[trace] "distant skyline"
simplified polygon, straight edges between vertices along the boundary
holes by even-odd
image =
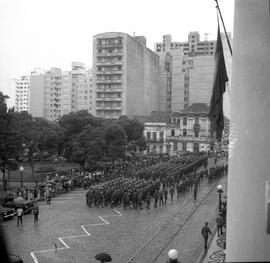
[[[92,39],[95,34],[106,32],[123,32],[131,35],[135,34],[145,36],[147,40],[147,47],[154,51],[154,43],[162,41],[162,36],[169,33],[172,37],[172,41],[186,41],[190,31],[199,31],[202,40],[207,32],[209,39],[216,39],[217,25],[215,0],[171,0],[167,1],[155,0],[144,1],[140,0],[116,0],[112,1],[84,0],[23,0],[0,0],[0,34],[1,38],[0,45],[0,90],[10,97],[7,105],[14,106],[15,89],[14,80],[22,75],[28,75],[36,67],[47,69],[57,66],[63,70],[70,70],[72,61],[84,62],[87,68],[92,68]],[[233,31],[234,0],[220,0],[219,3],[228,33]]]

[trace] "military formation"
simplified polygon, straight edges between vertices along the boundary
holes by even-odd
[[[117,206],[122,205],[124,209],[144,209],[142,208],[150,209],[152,199],[154,203],[154,208],[161,206],[166,205],[169,199],[172,203],[175,193],[177,196],[177,200],[188,192],[193,191],[194,200],[196,200],[201,181],[207,179],[210,184],[227,171],[227,166],[218,166],[207,169],[207,158],[206,160],[200,156],[195,159],[193,155],[193,158],[185,159],[184,162],[177,162],[173,163],[169,161],[162,163],[158,163],[149,167],[148,166],[151,176],[141,177],[142,173],[140,172],[135,176],[131,177],[127,177],[122,173],[116,178],[105,182],[90,186],[90,188],[86,194],[86,204],[90,207],[104,207],[109,206],[113,208]],[[167,168],[167,172],[160,173],[161,171],[165,171]],[[182,171],[188,172],[185,175]]]

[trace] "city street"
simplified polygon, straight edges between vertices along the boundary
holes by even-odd
[[[163,262],[171,241],[175,243],[175,239],[171,240],[173,236],[177,237],[177,232],[182,229],[179,233],[192,222],[192,231],[186,237],[192,240],[185,240],[183,245],[189,250],[182,252],[189,254],[193,259],[188,262],[195,262],[201,251],[200,229],[205,220],[211,220],[214,216],[218,200],[216,194],[216,183],[209,185],[204,181],[198,193],[198,197],[195,202],[191,192],[178,200],[174,197],[173,202],[169,201],[166,206],[160,206],[154,210],[152,201],[150,210],[135,210],[131,209],[123,210],[122,206],[115,209],[105,208],[87,208],[85,201],[85,190],[79,190],[64,194],[52,200],[52,204],[48,205],[44,202],[39,202],[40,208],[39,222],[35,225],[32,213],[24,216],[22,225],[16,227],[16,218],[3,223],[3,227],[9,247],[11,253],[21,256],[25,262],[97,262],[93,257],[100,252],[108,252],[112,257],[114,262],[142,262],[141,257],[148,257],[143,262],[150,262],[154,259],[158,262]],[[193,250],[197,253],[189,253]],[[155,258],[160,255],[161,259]],[[162,237],[167,234],[167,238]],[[147,248],[151,246],[151,251]],[[194,234],[194,242],[192,241]]]

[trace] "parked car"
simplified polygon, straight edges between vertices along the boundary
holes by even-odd
[[[27,201],[22,198],[15,198],[11,200],[10,200],[4,204],[4,207],[13,208],[15,209],[15,212],[20,206],[23,209],[24,213],[24,214],[31,213],[32,210],[34,205],[35,200],[29,201]]]
[[[13,254],[9,254],[9,257],[10,263],[23,263],[23,260],[18,256]]]
[[[10,208],[4,207],[1,205],[0,206],[0,220],[4,220],[11,219],[16,213],[15,209],[14,208]]]

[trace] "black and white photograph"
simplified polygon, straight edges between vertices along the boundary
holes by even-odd
[[[0,0],[0,237],[1,263],[199,263],[270,262],[270,40],[270,0],[67,0]]]

